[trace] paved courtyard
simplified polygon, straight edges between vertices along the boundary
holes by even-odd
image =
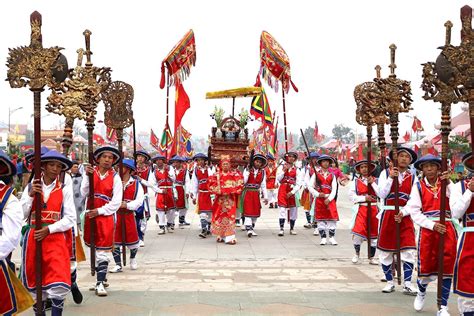
[[[201,239],[197,236],[199,231],[199,217],[190,210],[186,219],[192,223],[184,229],[176,229],[174,233],[158,236],[158,228],[154,220],[150,220],[144,248],[140,248],[137,256],[139,265],[138,270],[132,271],[127,265],[122,273],[107,275],[110,285],[107,297],[98,297],[88,289],[96,280],[89,274],[89,264],[84,262],[79,265],[79,285],[85,297],[82,305],[75,305],[70,296],[66,304],[66,315],[285,315],[432,315],[436,313],[435,284],[430,285],[426,308],[422,314],[413,311],[413,297],[402,295],[400,286],[395,293],[388,294],[380,293],[384,285],[380,280],[383,276],[380,267],[369,265],[365,257],[357,266],[351,262],[353,248],[348,227],[351,215],[351,205],[348,201],[347,188],[341,188],[338,204],[341,219],[336,236],[339,246],[319,246],[319,237],[312,236],[313,230],[302,228],[305,222],[304,213],[301,209],[297,223],[298,236],[291,236],[287,233],[284,237],[278,237],[278,214],[276,209],[263,209],[263,217],[257,222],[256,231],[260,236],[249,239],[239,228],[237,232],[238,242],[235,246],[216,243],[214,238]],[[450,310],[454,316],[456,310],[456,298],[453,294],[450,299]],[[366,257],[366,244],[360,253]]]

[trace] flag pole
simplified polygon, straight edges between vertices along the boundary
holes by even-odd
[[[287,128],[286,111],[285,94],[283,87],[282,88],[282,97],[283,109],[284,127],[285,148],[285,151],[288,152],[288,145]]]

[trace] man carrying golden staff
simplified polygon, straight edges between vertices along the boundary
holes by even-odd
[[[217,238],[217,242],[224,242],[232,245],[236,244],[235,233],[235,220],[238,197],[242,191],[243,187],[243,178],[241,174],[231,169],[231,163],[229,155],[222,155],[221,158],[219,167],[216,173],[209,177],[209,192],[216,195],[212,208],[212,214],[213,212],[211,231]]]
[[[24,216],[27,221],[27,228],[25,232],[23,250],[21,276],[24,285],[36,299],[36,281],[35,274],[37,241],[41,241],[42,253],[41,262],[43,274],[41,283],[43,300],[52,299],[52,315],[61,315],[64,307],[64,299],[70,291],[71,284],[70,263],[70,251],[71,247],[68,243],[67,234],[76,223],[76,212],[73,199],[72,183],[65,185],[59,181],[59,174],[71,168],[72,162],[61,154],[52,150],[41,156],[42,175],[41,179],[35,179],[29,187],[24,190],[21,199]],[[35,204],[40,202],[42,229],[35,229]],[[41,193],[41,201],[33,198],[36,193]],[[43,309],[47,305],[42,302]],[[35,313],[44,313],[44,310]]]

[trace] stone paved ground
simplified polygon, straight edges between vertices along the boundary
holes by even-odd
[[[378,266],[370,266],[366,260],[356,265],[352,264],[353,249],[348,228],[351,206],[348,202],[347,189],[342,188],[338,203],[341,219],[337,233],[338,246],[319,246],[319,237],[314,237],[311,230],[304,229],[304,212],[300,212],[297,224],[298,235],[278,237],[278,212],[273,209],[265,209],[262,217],[257,224],[258,237],[249,239],[238,229],[238,244],[234,246],[216,243],[214,238],[201,239],[197,236],[199,229],[199,217],[189,211],[188,219],[192,225],[163,236],[157,236],[157,225],[151,219],[145,247],[138,252],[139,270],[131,271],[128,266],[120,274],[107,274],[110,284],[108,297],[98,298],[87,288],[94,283],[94,278],[90,276],[88,263],[79,264],[79,284],[85,296],[82,305],[75,305],[70,297],[66,304],[66,315],[259,315],[432,315],[436,313],[435,295],[436,285],[431,285],[424,313],[415,313],[412,306],[414,298],[403,295],[399,286],[393,294],[383,294],[380,290],[385,284],[379,281],[383,276]],[[454,316],[456,309],[456,296],[450,298],[450,309]]]

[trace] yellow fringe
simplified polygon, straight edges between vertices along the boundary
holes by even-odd
[[[228,98],[241,97],[253,97],[258,95],[262,93],[262,91],[261,87],[256,87],[252,86],[250,87],[245,87],[226,90],[211,92],[207,92],[206,95],[206,99]]]

